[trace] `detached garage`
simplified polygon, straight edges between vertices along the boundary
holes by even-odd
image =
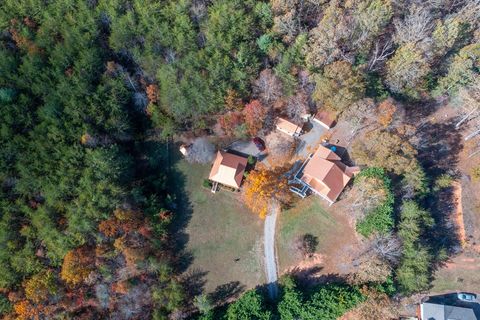
[[[320,111],[314,116],[313,120],[321,125],[327,129],[329,129],[336,125],[335,117],[327,112],[325,111]]]

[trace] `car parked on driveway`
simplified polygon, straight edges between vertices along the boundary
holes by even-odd
[[[264,151],[266,149],[265,144],[265,143],[262,139],[258,137],[254,137],[252,140],[254,144],[255,144],[259,151]]]
[[[457,298],[462,301],[467,302],[472,302],[476,301],[477,296],[475,294],[469,293],[461,292],[457,294]]]

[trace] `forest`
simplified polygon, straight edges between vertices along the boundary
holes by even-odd
[[[386,303],[395,295],[406,296],[429,288],[433,271],[450,253],[451,245],[441,236],[438,193],[451,183],[444,167],[431,169],[415,133],[426,118],[427,109],[450,103],[460,119],[480,107],[480,1],[476,0],[54,0],[3,0],[0,5],[0,299],[0,314],[6,319],[335,319],[361,303],[365,314],[371,315],[367,304]],[[356,129],[359,137],[352,143],[352,158],[365,169],[351,187],[364,197],[357,213],[357,233],[395,247],[396,254],[389,251],[375,256],[383,272],[363,279],[360,275],[346,283],[334,283],[304,288],[292,277],[282,277],[280,298],[275,303],[264,298],[262,289],[248,291],[235,301],[217,304],[205,295],[193,296],[180,270],[181,258],[176,249],[174,223],[177,209],[169,149],[177,136],[214,136],[232,140],[250,138],[271,131],[277,114],[299,121],[303,113],[313,113],[320,109],[327,110]],[[292,201],[277,183],[268,190],[282,202]],[[258,213],[266,211],[263,202],[249,207]],[[253,173],[246,181],[247,188],[256,182]]]

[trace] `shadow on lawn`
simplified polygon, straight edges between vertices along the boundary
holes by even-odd
[[[238,281],[233,281],[231,282],[217,286],[215,290],[211,293],[209,295],[210,300],[217,306],[221,306],[239,297],[241,293],[243,293],[246,287]]]
[[[182,159],[179,150],[179,145],[170,142],[168,145],[166,165],[163,170],[167,170],[168,182],[167,189],[171,195],[170,204],[174,212],[174,217],[170,226],[170,233],[172,236],[171,246],[177,257],[175,266],[180,273],[185,272],[190,266],[194,260],[192,253],[186,250],[189,239],[186,229],[191,219],[193,212],[192,204],[191,204],[186,187],[187,179],[183,173],[177,169],[176,164]]]

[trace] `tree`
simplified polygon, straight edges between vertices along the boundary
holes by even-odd
[[[398,135],[391,132],[380,130],[375,130],[368,133],[363,139],[355,141],[352,147],[352,154],[357,163],[366,165],[372,167],[382,167],[397,174],[404,174],[409,171],[414,170],[418,164],[416,158],[417,152],[410,143]]]
[[[208,314],[212,311],[213,307],[213,306],[208,296],[204,294],[196,296],[195,296],[194,300],[194,304],[196,308],[200,311],[201,314]]]
[[[339,0],[333,0],[335,1],[330,1],[328,6],[324,12],[321,20],[316,27],[309,32],[308,42],[305,50],[306,52],[306,60],[307,66],[311,69],[317,70],[325,65],[330,64],[343,55],[343,50],[340,44],[347,43],[352,34],[352,30],[349,27],[346,15],[341,8]]]
[[[228,136],[242,137],[246,135],[246,131],[245,118],[242,112],[238,111],[230,111],[223,115],[218,118],[218,122],[220,126],[224,133]]]
[[[353,284],[374,283],[383,283],[391,274],[392,269],[390,265],[385,261],[380,259],[374,255],[364,255],[360,260],[356,262],[359,265],[355,273],[351,274],[349,277],[349,282]]]
[[[183,302],[184,296],[184,292],[182,286],[175,279],[171,279],[171,280],[163,284],[155,286],[151,289],[152,299],[154,302],[157,312],[161,314],[167,314],[179,308]]]
[[[443,56],[450,50],[451,50],[458,41],[461,36],[462,28],[462,24],[460,19],[456,18],[449,18],[443,21],[437,21],[435,28],[432,34],[433,45],[434,49],[434,54],[439,57]]]
[[[275,101],[282,96],[282,84],[276,75],[272,71],[272,69],[265,69],[260,72],[259,76],[254,82],[252,88],[254,95],[263,103],[267,105]]]
[[[354,316],[355,315],[359,317],[355,319],[383,320],[386,319],[395,319],[400,316],[398,312],[399,308],[388,296],[387,294],[373,290],[367,290],[365,293],[367,297],[366,301],[359,305],[360,306],[353,311]]]
[[[210,163],[213,161],[215,154],[215,147],[208,139],[204,137],[196,138],[193,143],[189,146],[188,151],[186,156],[186,160],[191,163]]]
[[[432,22],[433,18],[426,6],[413,5],[409,7],[409,12],[403,20],[396,20],[394,24],[395,26],[395,41],[401,45],[410,44],[415,44],[420,41],[427,39],[429,36],[433,28]]]
[[[421,208],[414,201],[407,201],[403,203],[400,215],[400,221],[398,234],[402,241],[403,245],[403,249],[401,261],[396,273],[397,280],[402,291],[406,293],[418,292],[427,289],[429,285],[432,259],[433,259],[428,247],[420,241],[421,240],[427,228],[433,225],[433,220],[429,213]]]
[[[0,296],[0,315],[5,316],[12,311],[12,305],[8,299],[2,294]]]
[[[351,64],[345,61],[339,61],[328,65],[324,68],[324,72],[316,76],[315,79],[316,87],[313,96],[316,101],[323,104],[326,108],[340,112],[346,110],[349,105],[363,97],[365,90],[365,84],[364,80],[360,74],[352,68]]]
[[[303,125],[304,121],[304,116],[310,114],[310,110],[308,100],[309,99],[307,93],[303,90],[298,90],[296,94],[286,99],[286,113],[291,120],[296,124]]]
[[[81,283],[86,279],[93,269],[93,252],[87,247],[80,247],[70,251],[65,255],[61,271],[61,279],[65,281],[67,284],[75,286]]]
[[[267,214],[269,209],[277,201],[284,204],[288,203],[291,198],[291,193],[288,186],[287,179],[284,175],[286,170],[280,167],[277,167],[271,170],[263,169],[252,171],[249,173],[245,180],[244,189],[244,199],[247,207],[263,219]]]
[[[44,302],[48,299],[50,295],[55,295],[58,290],[55,281],[55,276],[52,270],[45,270],[33,276],[24,283],[25,294],[27,298],[33,302],[38,304]]]
[[[251,290],[244,294],[243,296],[228,307],[225,319],[228,320],[267,320],[272,319],[272,315],[270,311],[265,310],[264,302],[262,297],[256,290]]]
[[[352,210],[356,219],[356,228],[359,233],[368,238],[371,234],[386,234],[392,229],[394,224],[393,215],[393,210],[394,198],[390,181],[383,169],[379,168],[371,167],[365,169],[355,178],[354,187],[351,193],[353,197]]]
[[[289,276],[285,276],[281,278],[282,293],[283,292],[280,302],[278,304],[278,311],[281,319],[296,319],[301,318],[304,307],[304,299],[303,295],[301,291],[297,289],[296,284],[293,278]]]
[[[393,119],[393,117],[397,109],[395,105],[391,99],[386,99],[388,100],[385,100],[377,106],[378,118],[378,122],[385,128],[389,126]]]
[[[419,49],[412,43],[408,43],[401,46],[387,63],[387,70],[386,83],[393,92],[406,95],[415,98],[424,90],[426,85],[425,78],[430,71],[430,67]]]
[[[300,248],[302,252],[305,256],[310,256],[314,254],[317,248],[319,242],[317,237],[311,234],[304,234],[301,238],[301,246]]]
[[[255,136],[262,128],[265,120],[268,114],[268,109],[262,105],[260,101],[256,100],[252,100],[251,102],[246,105],[243,111],[248,132],[251,136]]]
[[[391,0],[361,0],[359,1],[352,1],[353,5],[351,9],[354,21],[351,27],[354,31],[353,38],[353,43],[354,47],[358,47],[360,53],[366,52],[370,49],[373,38],[374,39],[384,32],[384,29],[390,21],[393,15],[393,10]]]
[[[459,90],[463,87],[467,87],[473,83],[479,77],[478,69],[480,66],[480,44],[472,44],[464,47],[454,57],[448,68],[448,73],[438,81],[438,86],[435,90],[435,94],[438,95],[447,93],[451,95],[456,95]]]

